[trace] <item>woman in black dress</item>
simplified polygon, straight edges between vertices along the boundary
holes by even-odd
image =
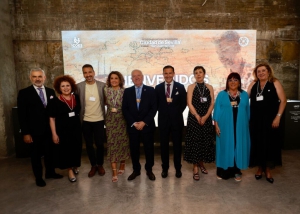
[[[60,94],[58,98],[51,99],[47,107],[50,118],[50,125],[52,133],[52,139],[55,144],[57,144],[55,152],[55,157],[56,167],[63,169],[68,169],[69,178],[70,182],[75,182],[76,180],[75,174],[79,172],[77,168],[81,165],[81,152],[82,148],[81,131],[81,126],[79,116],[80,108],[80,104],[79,97],[71,92],[76,91],[76,85],[75,81],[71,76],[66,75],[57,77],[54,82],[54,88],[58,94]]]
[[[274,168],[275,166],[282,165],[281,156],[281,152],[282,140],[280,134],[280,119],[286,105],[286,97],[282,86],[278,80],[274,75],[271,67],[267,64],[258,64],[253,71],[254,81],[249,85],[248,92],[250,99],[250,128],[251,144],[250,163],[250,167],[258,166],[258,170],[255,175],[256,180],[262,179],[262,173],[264,172],[268,182],[272,183],[275,181],[272,177],[270,169]]]
[[[187,124],[187,130],[185,146],[184,159],[186,161],[193,164],[193,179],[197,181],[200,179],[199,174],[199,168],[204,175],[208,173],[203,163],[209,163],[215,161],[215,147],[213,141],[214,133],[211,114],[214,104],[214,94],[212,86],[204,82],[205,73],[205,69],[201,66],[196,66],[193,71],[196,83],[188,86],[187,93],[187,102],[189,109],[188,119]]]

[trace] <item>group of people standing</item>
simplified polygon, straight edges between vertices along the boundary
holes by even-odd
[[[46,172],[45,177],[57,179],[64,177],[55,172],[54,168],[67,169],[70,182],[75,182],[81,164],[82,134],[85,141],[87,153],[91,164],[91,169],[87,176],[92,177],[97,173],[101,176],[105,175],[104,162],[104,124],[106,128],[107,148],[107,160],[111,163],[112,175],[112,182],[117,182],[120,175],[124,174],[125,168],[125,161],[131,157],[133,170],[127,180],[133,180],[141,174],[140,153],[140,142],[142,142],[146,158],[145,168],[147,176],[151,181],[156,179],[152,169],[154,165],[154,137],[155,125],[154,118],[158,110],[158,124],[160,139],[162,170],[161,176],[166,179],[169,168],[169,145],[170,137],[173,144],[173,161],[177,178],[182,177],[181,166],[182,152],[183,112],[188,105],[189,110],[185,140],[185,148],[183,159],[193,165],[193,180],[200,180],[199,172],[208,174],[204,164],[216,161],[218,179],[227,179],[232,177],[237,181],[242,181],[241,170],[250,167],[258,166],[258,170],[255,175],[255,179],[261,179],[263,172],[270,183],[274,182],[270,170],[281,163],[281,144],[277,129],[280,124],[280,119],[286,104],[286,99],[282,86],[274,76],[273,71],[268,64],[258,64],[253,71],[254,81],[250,85],[247,92],[241,89],[241,78],[239,74],[232,72],[227,78],[225,89],[218,94],[215,103],[213,87],[204,82],[205,70],[203,66],[196,66],[193,71],[196,82],[188,87],[187,93],[183,85],[173,80],[175,73],[174,67],[168,65],[163,68],[164,82],[159,84],[154,88],[143,84],[143,72],[136,69],[130,72],[134,86],[124,89],[124,77],[119,71],[111,71],[105,83],[96,80],[92,65],[87,64],[81,67],[85,81],[77,84],[71,76],[65,75],[56,78],[53,85],[58,97],[53,90],[44,86],[46,77],[43,69],[33,69],[29,72],[32,85],[20,91],[18,97],[18,109],[20,125],[24,142],[31,144],[31,162],[37,186],[45,186],[41,159],[44,155]]]

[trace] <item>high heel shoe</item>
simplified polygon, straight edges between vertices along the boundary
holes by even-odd
[[[117,182],[118,181],[118,177],[117,176],[113,176],[112,178],[112,182]],[[116,171],[116,169],[111,169],[114,171]]]
[[[255,177],[257,181],[258,180],[262,178],[262,174],[260,175],[256,175],[255,173]]]
[[[68,178],[71,183],[76,182],[77,179],[76,178],[74,174],[73,175],[74,177],[70,177],[70,172],[73,172],[73,170],[70,170],[69,173]],[[72,176],[72,175],[71,175],[71,176]]]
[[[269,183],[273,184],[274,180],[275,179],[271,178],[266,177],[266,179]]]
[[[118,175],[123,175],[125,171],[125,162],[121,162],[120,164],[120,169],[122,167],[121,166],[124,166],[124,169],[121,169],[118,170]]]
[[[77,175],[78,173],[79,175],[79,171],[77,167],[73,167],[72,169],[73,173]]]

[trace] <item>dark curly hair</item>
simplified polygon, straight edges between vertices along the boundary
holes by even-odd
[[[112,74],[113,74],[117,75],[120,81],[119,86],[121,87],[119,88],[124,88],[124,81],[125,83],[123,75],[118,71],[111,71],[107,78],[106,85],[109,87],[111,87],[110,79]]]
[[[72,91],[73,92],[75,92],[77,89],[76,83],[74,79],[69,75],[64,75],[56,77],[54,81],[53,86],[55,90],[58,94],[62,94],[61,89],[60,91],[60,86],[62,82],[66,82],[70,83]]]

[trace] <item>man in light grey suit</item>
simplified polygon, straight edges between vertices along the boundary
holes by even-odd
[[[100,176],[102,176],[106,173],[103,167],[104,157],[104,117],[105,113],[104,102],[104,91],[105,83],[98,81],[94,79],[95,75],[92,65],[86,64],[82,67],[83,74],[85,81],[77,84],[77,92],[80,98],[81,106],[80,118],[82,122],[82,126],[83,136],[85,140],[86,144],[87,153],[91,164],[91,169],[87,176],[93,177],[97,171]],[[93,146],[94,141],[96,146],[96,152]]]

